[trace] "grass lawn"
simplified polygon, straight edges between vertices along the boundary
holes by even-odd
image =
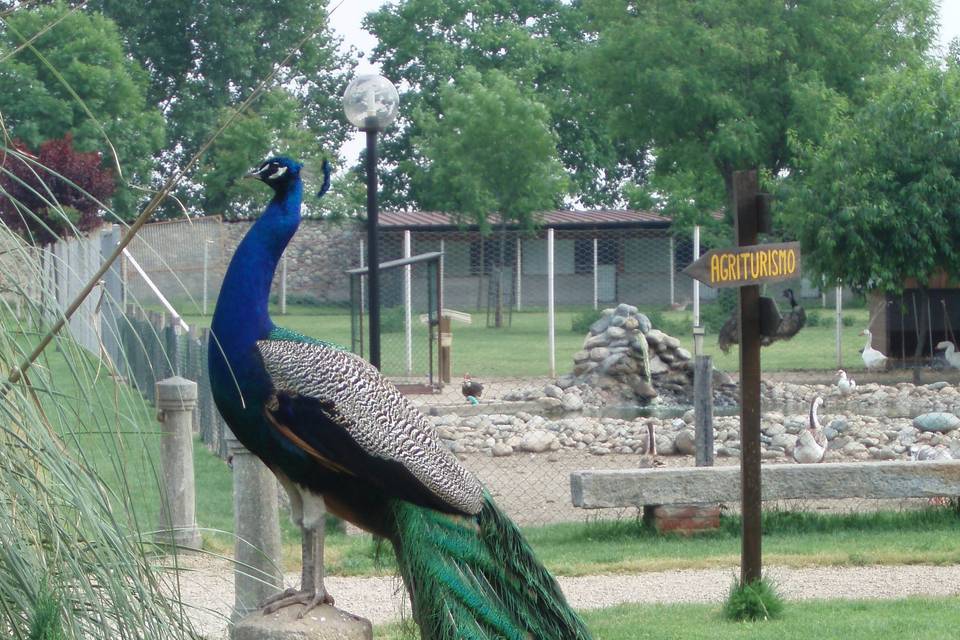
[[[159,498],[159,431],[154,410],[130,389],[116,386],[102,369],[98,371],[92,358],[68,358],[52,348],[41,361],[58,383],[56,395],[46,395],[43,400],[51,419],[67,437],[71,448],[91,462],[114,493],[127,496],[131,519],[143,531],[157,527]],[[793,566],[931,563],[960,563],[960,547],[956,546],[957,514],[949,509],[932,509],[918,512],[839,516],[768,513],[765,519],[764,555],[766,563]],[[689,538],[655,535],[632,520],[561,524],[524,529],[537,554],[551,571],[563,576],[735,565],[739,557],[739,520],[725,517],[723,531]],[[198,526],[203,527],[206,547],[227,554],[233,547],[232,476],[228,466],[196,442],[195,463]],[[341,575],[393,574],[392,550],[387,546],[379,551],[368,537],[332,533],[326,546],[329,573]],[[299,563],[298,533],[283,516],[285,567],[292,570]],[[76,425],[88,425],[80,432]]]
[[[944,640],[956,638],[960,623],[960,599],[909,598],[890,601],[820,601],[787,602],[781,619],[748,623],[726,621],[722,616],[718,605],[679,604],[675,605],[626,605],[583,612],[583,616],[595,640],[807,640],[814,637],[820,640],[873,640],[902,639]],[[383,625],[375,630],[375,637],[387,640],[407,640],[420,637],[411,633],[410,624]]]
[[[931,508],[927,510],[838,515],[788,512],[768,512],[764,514],[764,564],[797,567],[960,563],[960,548],[956,543],[960,517],[956,511],[948,508]],[[568,576],[622,574],[679,569],[695,569],[736,566],[740,560],[740,518],[724,516],[720,531],[689,537],[657,534],[634,520],[569,523],[523,528],[524,533],[539,558],[553,574]],[[395,573],[392,549],[385,545],[380,557],[375,557],[374,545],[366,536],[334,539],[328,547],[328,571],[341,575],[390,575]],[[294,561],[295,547],[288,553]]]
[[[542,310],[513,313],[512,326],[500,329],[486,328],[484,313],[474,313],[472,325],[453,324],[453,373],[458,376],[467,371],[479,377],[509,377],[546,376],[550,372],[546,313]],[[809,308],[808,317],[817,316],[820,321],[816,326],[807,326],[792,340],[778,342],[762,350],[762,367],[769,371],[800,369],[833,369],[836,363],[833,313],[830,309]],[[288,305],[288,315],[281,316],[277,306],[270,308],[276,323],[308,335],[350,346],[350,315],[332,313],[329,309],[299,305]],[[558,374],[572,370],[573,354],[582,347],[584,334],[572,330],[572,321],[584,310],[561,310],[556,313],[556,358]],[[853,372],[863,368],[859,353],[865,341],[857,334],[868,325],[867,309],[844,310],[844,317],[852,319],[853,324],[842,328],[842,357],[845,368]],[[647,311],[661,316],[665,331],[678,338],[684,347],[692,351],[692,313],[688,311],[663,311],[652,309]],[[404,337],[402,332],[384,332],[382,339],[382,359],[388,374],[404,360]],[[716,345],[716,335],[707,334],[704,353],[714,356],[715,365],[723,370],[736,371],[739,365],[736,347],[724,355]],[[423,331],[419,326],[413,345],[416,370],[426,370]],[[191,325],[209,326],[210,316],[188,315],[184,319]]]
[[[789,512],[765,512],[763,518],[763,552],[765,564],[797,567],[834,565],[839,566],[886,564],[952,564],[960,562],[960,548],[957,544],[957,533],[960,529],[960,516],[952,509],[933,508],[920,511],[888,512],[837,515]],[[580,524],[571,523],[524,529],[525,535],[545,565],[559,575],[591,575],[607,573],[628,573],[686,568],[706,568],[738,565],[740,560],[740,518],[723,516],[721,531],[689,537],[656,534],[637,521],[598,521]]]

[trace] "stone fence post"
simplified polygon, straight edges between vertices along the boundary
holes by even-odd
[[[233,470],[233,494],[235,546],[235,567],[234,571],[235,599],[233,619],[238,620],[256,609],[262,601],[278,592],[282,585],[282,574],[279,567],[281,552],[277,486],[277,481],[273,473],[238,441],[229,430],[225,430],[226,443]]]
[[[156,539],[160,542],[195,549],[201,548],[201,537],[196,525],[195,512],[195,486],[192,431],[193,411],[197,403],[197,383],[178,376],[156,382],[155,394],[158,420],[162,424],[161,455],[164,494],[161,506],[159,529]]]

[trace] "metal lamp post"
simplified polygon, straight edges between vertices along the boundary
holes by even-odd
[[[379,282],[378,207],[377,202],[378,183],[376,171],[377,157],[376,141],[378,132],[382,131],[394,121],[398,113],[399,95],[393,84],[381,75],[373,74],[356,76],[348,85],[343,96],[343,106],[345,114],[350,123],[366,132],[367,216],[368,290],[370,363],[381,369]]]

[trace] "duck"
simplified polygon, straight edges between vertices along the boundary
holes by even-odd
[[[866,337],[866,344],[861,354],[864,364],[868,370],[881,370],[886,368],[888,359],[887,356],[878,350],[873,348],[871,344],[872,334],[869,329],[865,329],[859,334]]]
[[[802,431],[799,436],[793,452],[793,456],[796,462],[803,464],[819,463],[823,461],[828,445],[827,439],[822,429],[817,413],[818,408],[823,404],[822,396],[816,396],[812,401],[809,413],[809,427]]]
[[[954,344],[949,341],[941,341],[936,346],[936,351],[945,350],[945,354],[944,355],[947,362],[952,368],[960,369],[960,353],[957,352]]]
[[[841,369],[837,371],[838,379],[836,385],[841,393],[843,395],[847,395],[853,392],[856,388],[856,383],[854,379],[848,377],[844,370]]]
[[[477,405],[482,394],[484,388],[482,384],[472,379],[469,373],[465,373],[461,387],[462,394],[471,405]]]
[[[653,468],[665,466],[666,463],[658,457],[657,452],[655,434],[655,422],[651,420],[646,423],[647,431],[647,436],[645,452],[641,459],[640,464],[641,468]]]

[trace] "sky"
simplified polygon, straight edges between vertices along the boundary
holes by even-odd
[[[357,73],[369,73],[378,71],[368,60],[369,55],[376,43],[375,38],[362,29],[361,23],[364,16],[387,2],[387,0],[343,0],[337,8],[337,0],[331,0],[330,6],[336,8],[329,18],[334,29],[344,40],[345,45],[352,45],[365,53],[357,68]],[[940,4],[940,19],[941,27],[939,41],[942,48],[955,37],[960,36],[960,0],[942,0]],[[348,164],[354,164],[364,146],[362,134],[358,132],[341,148],[341,154]]]

